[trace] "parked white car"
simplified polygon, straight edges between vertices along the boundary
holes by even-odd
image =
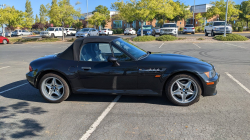
[[[124,35],[135,35],[136,33],[135,29],[131,28],[126,28],[124,31]]]
[[[176,26],[176,23],[166,23],[165,25],[164,23],[160,31],[160,36],[165,35],[172,35],[177,37],[178,35],[178,26]]]
[[[219,35],[224,34],[225,21],[211,21],[213,22],[208,22],[205,27],[204,29],[205,35],[206,36],[208,36],[208,34],[211,34],[211,36]],[[232,27],[228,25],[226,27],[226,34],[231,34],[232,32]]]
[[[13,32],[13,36],[19,36],[32,35],[32,34],[33,33],[26,30],[22,30],[18,29]]]
[[[111,29],[105,28],[103,30],[102,28],[99,32],[99,35],[113,35],[113,31]]]
[[[99,34],[98,30],[97,30],[93,28],[85,28],[81,29],[81,30],[77,32],[75,36],[76,36],[76,38],[84,37],[93,36],[99,36]]]
[[[62,27],[50,27],[45,31],[41,31],[40,34],[41,37],[52,37],[50,38],[58,37],[62,37]],[[66,32],[64,29],[64,36],[66,36]]]
[[[195,29],[193,24],[186,24],[183,30],[183,34],[189,33],[194,34],[195,34]]]
[[[68,35],[72,36],[76,34],[76,29],[74,28],[65,28],[66,32],[66,35]]]

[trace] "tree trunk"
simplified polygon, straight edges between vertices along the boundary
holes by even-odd
[[[10,39],[12,36],[12,32],[10,28]]]
[[[144,21],[141,21],[141,36],[143,36],[143,25]]]
[[[248,18],[247,21],[247,30],[249,30],[248,25]]]

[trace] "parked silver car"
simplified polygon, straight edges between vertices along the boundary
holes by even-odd
[[[18,29],[14,31],[13,35],[16,36],[30,35],[32,35],[32,32],[30,32],[26,30],[20,30]]]
[[[186,24],[183,30],[183,34],[189,33],[194,34],[195,34],[195,29],[193,24]]]
[[[77,32],[75,36],[76,36],[76,38],[84,37],[93,36],[99,36],[99,34],[98,30],[97,30],[93,28],[85,28],[81,29],[81,30]]]

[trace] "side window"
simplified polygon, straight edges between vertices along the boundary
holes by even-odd
[[[62,28],[59,28],[59,31],[62,31]]]
[[[58,28],[56,28],[55,31],[58,31]]]
[[[132,61],[132,59],[124,53],[121,51],[117,49],[112,45],[113,50],[114,54],[114,55],[118,60],[119,61]]]
[[[213,25],[213,22],[210,22],[210,25]]]
[[[209,23],[207,23],[206,26],[209,26]]]
[[[80,61],[92,61],[103,62],[107,62],[108,57],[113,55],[112,54],[110,47],[108,43],[87,43],[89,44],[85,44],[81,49],[80,54]]]

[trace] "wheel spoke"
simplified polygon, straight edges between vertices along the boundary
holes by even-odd
[[[181,96],[181,91],[179,90],[177,90],[173,92],[174,95],[178,95]]]
[[[49,91],[48,95],[50,96],[54,93],[53,92],[50,88]]]
[[[187,95],[184,93],[180,95],[183,95],[181,96],[182,98],[182,102],[185,102]]]
[[[51,84],[47,84],[45,85],[50,91],[51,89]]]
[[[59,90],[64,87],[61,85],[57,85],[57,89]]]
[[[54,77],[52,80],[52,85],[56,85],[56,79]]]
[[[176,83],[178,87],[178,89],[182,89],[183,85],[180,81],[176,81]]]
[[[188,96],[189,95],[193,95],[195,93],[193,92],[187,92],[186,96],[187,95]]]
[[[189,82],[185,85],[186,89],[188,89],[189,90],[191,86],[192,82],[193,81],[187,81]]]
[[[58,95],[56,96],[61,96],[61,94],[57,91],[54,92],[54,94]]]

